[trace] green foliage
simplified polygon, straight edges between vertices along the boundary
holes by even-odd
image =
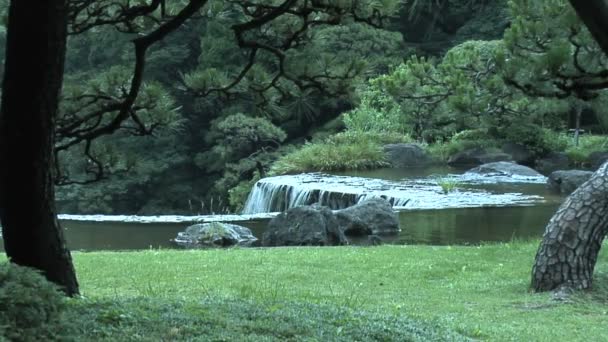
[[[413,57],[397,67],[389,74],[373,79],[361,94],[361,104],[346,117],[345,121],[350,129],[365,130],[373,129],[379,131],[386,130],[396,132],[404,131],[421,141],[431,142],[448,140],[453,134],[470,129],[487,129],[491,127],[508,125],[509,122],[517,122],[537,109],[528,99],[512,90],[504,83],[497,67],[496,57],[503,49],[502,41],[468,41],[449,50],[439,63],[423,58]]]
[[[207,141],[213,146],[210,150],[196,155],[195,162],[199,168],[208,172],[216,172],[221,173],[221,178],[215,182],[213,190],[219,197],[224,197],[233,209],[237,209],[242,203],[242,197],[246,195],[242,182],[249,183],[255,174],[259,174],[270,161],[275,159],[278,154],[277,150],[286,138],[286,134],[266,118],[252,118],[241,113],[237,113],[214,121],[211,130],[207,135]]]
[[[400,143],[410,143],[414,141],[409,135],[391,132],[358,131],[352,131],[347,131],[341,132],[327,138],[325,142],[338,145],[341,144],[346,144],[365,143],[381,145]]]
[[[57,340],[65,327],[61,319],[64,308],[64,300],[56,285],[48,282],[38,271],[28,268],[4,262],[0,264],[0,340],[23,341]]]
[[[395,103],[392,98],[386,95],[379,90],[368,89],[362,95],[361,102],[356,109],[344,114],[344,122],[348,130],[356,132],[372,132],[378,134],[385,132],[405,134],[407,130],[401,116],[401,109],[399,104]]]
[[[533,96],[568,97],[578,98],[587,101],[594,97],[598,87],[593,85],[606,81],[606,70],[608,60],[568,2],[564,0],[547,0],[541,1],[511,0],[509,4],[513,19],[511,27],[505,32],[504,39],[507,52],[501,62],[504,74],[509,83]]]
[[[301,148],[279,159],[271,166],[270,174],[284,174],[306,172],[348,170],[370,169],[388,166],[388,162],[384,158],[384,153],[379,145],[363,143],[343,144],[338,145],[331,143],[307,143]]]
[[[304,172],[348,170],[370,169],[389,166],[381,146],[389,143],[412,142],[408,136],[394,133],[383,134],[375,131],[364,132],[358,131],[347,131],[330,137],[323,141],[319,142],[308,143],[296,150],[281,157],[273,163],[270,170],[270,174],[284,174]]]
[[[565,150],[565,153],[574,164],[580,166],[587,166],[586,164],[591,153],[596,152],[605,152],[608,147],[608,137],[604,136],[586,135],[582,135],[579,139],[579,144],[577,147],[575,144],[574,139],[571,135],[569,138],[569,142],[568,146]]]
[[[482,148],[490,152],[499,150],[500,141],[493,139],[464,140],[455,139],[443,142],[438,142],[428,145],[427,149],[430,154],[438,160],[447,161],[449,157],[459,152],[470,149],[477,148]]]
[[[457,180],[453,178],[445,177],[440,177],[436,179],[437,184],[441,187],[442,191],[444,194],[448,194],[455,191],[462,186],[462,183]]]
[[[572,141],[572,137],[563,132],[558,132],[551,130],[547,129],[543,129],[543,146],[549,151],[562,152],[566,150],[566,149]]]

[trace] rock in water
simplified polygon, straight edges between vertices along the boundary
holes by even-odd
[[[233,224],[214,222],[211,223],[197,224],[187,227],[184,232],[179,232],[174,242],[180,246],[188,248],[215,247],[248,246],[252,245],[257,239],[248,228]]]
[[[384,146],[383,148],[386,158],[393,167],[398,168],[416,167],[428,165],[432,160],[422,147],[416,144],[406,143],[401,143],[399,144],[389,144]]]
[[[332,246],[349,244],[343,232],[340,230],[339,225],[332,211],[325,207],[314,205],[312,206],[303,206],[292,208],[278,215],[269,222],[268,227],[262,238],[262,246]]]
[[[555,171],[550,174],[548,178],[548,184],[551,189],[564,195],[569,195],[592,176],[593,172],[589,171],[577,170],[562,170],[558,171]]]
[[[544,177],[540,173],[528,167],[511,162],[496,162],[484,164],[467,171],[467,173],[474,173],[482,175],[516,176],[525,177]]]
[[[385,199],[376,197],[365,200],[353,206],[337,211],[335,215],[340,226],[345,235],[357,235],[361,236],[365,235],[383,233],[394,233],[400,231],[398,217],[396,213],[389,202]]]

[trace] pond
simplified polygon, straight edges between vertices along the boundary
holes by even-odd
[[[384,242],[394,244],[430,244],[434,245],[477,244],[484,242],[496,242],[517,239],[539,238],[549,220],[561,202],[563,198],[548,191],[545,184],[538,182],[527,183],[489,180],[467,182],[462,171],[448,168],[427,169],[399,170],[391,169],[349,173],[348,176],[363,177],[370,179],[381,179],[391,181],[413,180],[417,185],[424,184],[424,179],[434,179],[436,174],[458,178],[465,188],[449,197],[437,197],[449,202],[459,200],[477,189],[490,196],[501,196],[506,193],[531,198],[531,201],[515,202],[507,205],[481,204],[477,206],[435,209],[412,207],[399,207],[399,217],[402,230],[399,234],[381,236]],[[182,217],[177,220],[154,219],[147,223],[135,222],[121,222],[121,219],[112,218],[108,221],[99,221],[99,217],[67,219],[65,215],[61,222],[65,230],[68,247],[73,250],[93,251],[98,250],[130,250],[155,248],[177,248],[171,240],[181,231],[197,220],[215,221],[220,218],[208,217]],[[257,215],[253,220],[247,216],[235,216],[230,219],[231,223],[239,224],[250,228],[256,237],[261,237],[269,218],[261,218]],[[355,239],[350,239],[353,244],[364,243]]]

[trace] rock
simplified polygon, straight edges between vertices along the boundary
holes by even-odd
[[[591,153],[588,158],[588,162],[592,169],[593,170],[597,170],[602,164],[608,160],[608,151],[604,152],[597,151]]]
[[[511,162],[506,162],[502,161],[500,162],[496,162],[484,164],[467,171],[467,173],[474,173],[484,175],[514,176],[533,177],[544,177],[540,173],[528,167]]]
[[[367,242],[369,246],[375,246],[382,245],[383,243],[383,241],[381,237],[377,235],[373,234],[372,235],[368,235],[368,237]]]
[[[551,152],[542,158],[537,160],[535,164],[535,168],[540,172],[544,174],[549,174],[554,171],[568,169],[570,161],[566,154],[561,152]]]
[[[393,168],[403,168],[415,166],[424,166],[430,163],[432,160],[423,148],[416,144],[406,143],[401,143],[397,144],[389,144],[384,146],[383,149],[387,159]]]
[[[303,206],[292,208],[278,215],[269,222],[268,227],[262,238],[262,246],[332,246],[349,244],[337,221],[332,211],[325,207],[314,205],[312,206]]]
[[[449,158],[447,163],[451,166],[463,166],[480,165],[482,164],[500,161],[511,161],[511,156],[505,153],[501,152],[488,152],[481,148],[473,148],[457,153]]]
[[[400,231],[398,216],[393,210],[391,204],[386,200],[382,198],[370,198],[350,207],[337,211],[335,215],[342,231],[347,235],[365,235],[383,233],[392,233]]]
[[[535,156],[526,146],[516,143],[510,142],[506,142],[502,147],[502,151],[507,154],[510,155],[512,160],[517,163],[522,165],[531,166],[534,164],[534,160]]]
[[[243,246],[250,246],[258,240],[252,233],[250,229],[233,224],[214,222],[210,223],[197,224],[187,227],[184,232],[179,232],[174,242],[180,246],[188,248],[207,247],[220,247]]]
[[[564,195],[569,195],[577,188],[589,179],[594,172],[589,171],[577,170],[559,170],[551,173],[548,178],[548,184],[549,188]]]

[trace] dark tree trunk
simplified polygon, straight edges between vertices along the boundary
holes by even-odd
[[[12,262],[40,269],[49,280],[60,285],[67,295],[78,294],[78,286],[70,254],[65,245],[63,233],[57,220],[54,199],[53,153],[55,124],[65,56],[67,27],[67,7],[66,0],[33,1],[29,0],[12,0],[9,11],[6,58],[0,119],[0,218],[2,225],[6,253]]]
[[[608,3],[604,0],[570,0],[571,4],[587,27],[606,55],[608,55]]]
[[[592,176],[592,177],[568,197],[549,222],[538,250],[532,272],[532,286],[535,291],[546,291],[556,289],[563,286],[576,289],[585,289],[591,286],[593,272],[603,239],[608,234],[608,162],[602,165]]]

